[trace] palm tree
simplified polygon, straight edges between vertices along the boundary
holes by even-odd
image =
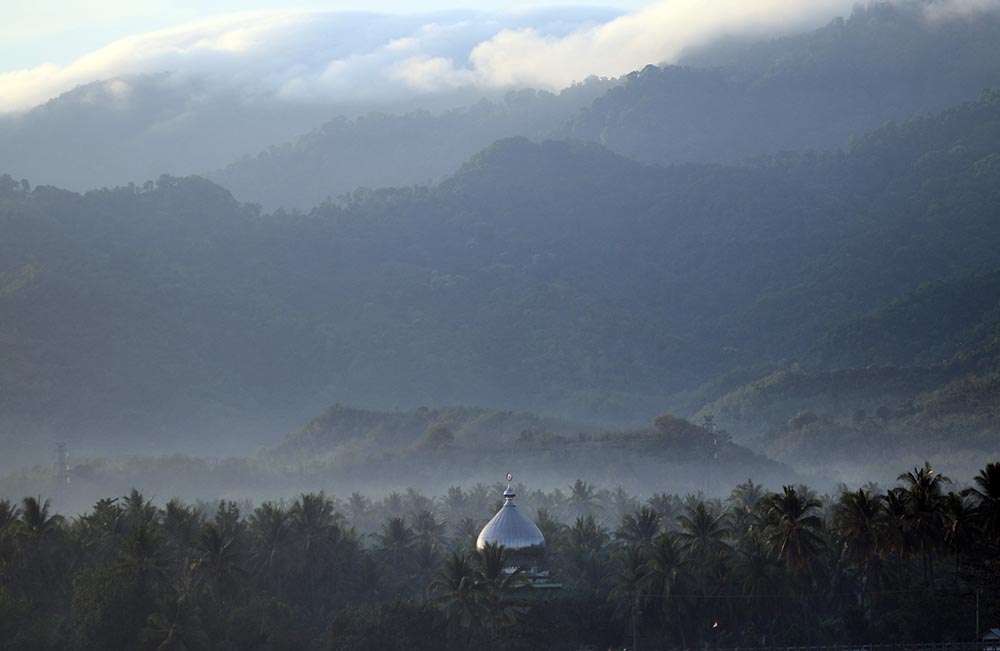
[[[638,626],[649,580],[648,569],[645,556],[642,549],[634,545],[629,545],[623,550],[618,559],[618,568],[612,578],[612,588],[607,599],[615,604],[615,612],[631,624],[631,637],[633,641],[633,649],[638,649]]]
[[[22,523],[21,532],[24,536],[36,542],[48,539],[56,532],[63,521],[63,517],[57,514],[49,515],[51,501],[47,499],[43,502],[41,497],[24,497],[20,514]]]
[[[675,495],[663,493],[656,493],[647,500],[647,504],[659,514],[662,526],[668,530],[676,529],[676,518],[681,514],[683,507],[680,499]]]
[[[483,585],[477,579],[474,567],[466,554],[452,552],[435,574],[429,588],[433,603],[443,614],[447,623],[449,641],[453,647],[467,646],[474,632],[474,627],[483,620],[483,604],[484,590]],[[464,645],[459,643],[460,631],[469,631]]]
[[[569,509],[572,514],[578,517],[591,514],[594,510],[603,510],[603,506],[598,502],[598,495],[595,487],[587,482],[578,478],[570,488],[570,493],[565,499],[564,503]]]
[[[255,566],[255,571],[265,577],[268,584],[273,585],[278,597],[282,596],[282,577],[296,539],[294,525],[291,517],[282,507],[271,502],[264,502],[249,516],[249,528],[252,541],[251,561]]]
[[[644,549],[650,547],[654,539],[660,532],[660,517],[650,506],[643,506],[633,513],[625,513],[620,526],[615,535],[619,539],[630,545],[636,545]]]
[[[441,503],[451,516],[456,520],[467,512],[469,502],[469,498],[461,488],[453,485],[448,488],[446,495],[442,498]]]
[[[734,539],[739,540],[748,535],[756,523],[758,506],[766,493],[762,486],[748,479],[746,483],[735,486],[727,500],[730,515],[729,522],[731,530],[730,532]]]
[[[415,591],[422,592],[427,589],[440,562],[440,548],[436,545],[423,541],[419,541],[412,549],[411,560],[412,572],[409,578],[411,585],[415,587]]]
[[[12,503],[6,499],[2,499],[0,502],[0,532],[4,531],[8,527],[13,525],[17,520],[20,514],[20,510],[16,504]]]
[[[140,635],[145,647],[159,651],[202,651],[210,648],[210,641],[204,627],[199,608],[184,594],[173,599],[160,603],[158,609],[147,618],[146,625]]]
[[[414,514],[412,517],[413,529],[416,539],[424,544],[433,545],[438,545],[443,543],[446,523],[438,519],[432,511],[424,510]]]
[[[353,492],[348,499],[345,507],[350,524],[358,529],[367,530],[368,521],[372,508],[371,500],[357,492]]]
[[[14,529],[18,524],[18,518],[20,514],[20,510],[17,505],[5,499],[0,501],[0,579],[2,579],[8,565],[14,557],[13,542],[14,534],[13,536]]]
[[[980,471],[974,479],[975,487],[966,488],[962,493],[963,496],[972,496],[977,500],[976,511],[980,525],[987,540],[994,544],[1000,544],[1000,462],[990,462]]]
[[[819,513],[821,503],[816,498],[800,494],[795,487],[786,485],[781,492],[769,495],[764,502],[764,515],[767,526],[767,538],[778,559],[782,561],[792,576],[804,579],[811,576],[820,550],[823,544],[823,523]]]
[[[687,507],[682,515],[678,516],[676,520],[680,527],[679,538],[682,542],[686,553],[698,562],[703,563],[728,547],[725,541],[728,531],[725,512],[716,513],[704,500],[697,500]]]
[[[925,580],[930,577],[930,587],[934,588],[933,551],[940,541],[942,533],[942,486],[952,480],[935,472],[926,460],[924,466],[898,476],[898,480],[904,482],[908,518],[921,552]]]
[[[683,552],[683,546],[676,534],[664,533],[657,536],[648,551],[648,558],[645,569],[649,580],[650,591],[660,601],[664,622],[674,621],[681,638],[682,648],[687,648],[683,611],[685,602],[673,595],[690,593],[693,583]]]
[[[415,536],[413,532],[401,517],[395,516],[383,524],[382,533],[376,535],[379,549],[386,555],[393,570],[397,572],[406,564],[410,550],[415,541]]]
[[[481,526],[472,517],[464,517],[453,527],[453,534],[451,542],[451,547],[456,550],[467,551],[474,548]]]
[[[510,591],[521,585],[519,568],[510,568],[506,549],[497,543],[488,543],[479,552],[480,568],[478,572],[478,580],[483,589],[483,614],[486,627],[492,639],[496,640],[508,629],[516,623],[524,607],[511,597]]]
[[[197,543],[198,536],[204,523],[202,515],[195,509],[186,506],[176,499],[172,499],[166,505],[162,519],[162,527],[172,545],[176,547],[178,551],[186,551],[194,548]]]
[[[641,507],[638,499],[628,493],[623,487],[619,485],[609,495],[609,501],[611,506],[613,518],[622,519],[625,515],[636,511]]]
[[[157,522],[159,514],[151,499],[146,501],[141,492],[133,488],[128,496],[125,496],[122,500],[122,504],[124,511],[123,515],[130,526],[134,526],[140,524]]]
[[[979,537],[981,531],[977,526],[976,510],[967,498],[950,491],[944,499],[943,514],[944,535],[943,539],[955,556],[955,578],[958,582],[962,554],[973,546]]]
[[[424,512],[429,512],[433,510],[434,504],[433,500],[419,492],[413,488],[408,488],[405,498],[405,509],[412,517]]]
[[[138,521],[132,525],[123,536],[118,548],[119,559],[118,568],[138,584],[145,586],[147,581],[155,582],[164,578],[165,572],[169,561],[168,552],[164,545],[158,528],[153,522]]]
[[[763,626],[765,614],[773,610],[770,606],[777,602],[766,600],[771,599],[782,592],[783,585],[781,567],[771,547],[761,535],[752,535],[743,537],[736,549],[734,569],[735,578],[740,591],[745,597],[747,607],[758,627]]]
[[[883,496],[873,495],[864,488],[853,492],[842,493],[834,513],[834,525],[838,538],[843,542],[843,556],[859,569],[860,597],[863,606],[871,568],[883,551],[884,540],[883,533],[886,529],[887,517]]]
[[[239,554],[234,540],[226,538],[220,528],[213,522],[204,526],[199,543],[200,557],[195,566],[195,574],[208,582],[210,590],[220,604],[235,593],[243,571],[239,563]]]
[[[535,523],[543,535],[546,542],[547,553],[551,554],[552,550],[559,549],[562,536],[565,526],[551,515],[550,511],[546,508],[540,508],[536,514]]]
[[[339,517],[334,510],[333,501],[327,497],[323,491],[319,493],[303,493],[293,504],[290,510],[290,516],[301,550],[308,559],[317,547],[325,543],[332,529],[337,525]]]
[[[608,534],[600,525],[591,513],[581,517],[577,517],[573,525],[566,532],[568,545],[575,551],[592,552],[598,552],[602,550],[608,541]]]

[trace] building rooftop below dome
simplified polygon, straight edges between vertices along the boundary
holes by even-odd
[[[544,552],[545,542],[544,536],[535,524],[519,510],[514,501],[515,493],[509,483],[507,488],[504,492],[505,503],[492,519],[484,526],[477,539],[476,548],[481,551],[487,544],[494,543],[501,545],[510,552],[535,551]],[[513,479],[508,473],[508,480]]]

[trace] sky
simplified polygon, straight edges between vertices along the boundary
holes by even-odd
[[[90,81],[108,81],[112,98],[128,99],[130,77],[166,72],[177,82],[194,81],[199,88],[256,97],[302,102],[328,102],[346,98],[377,101],[466,88],[497,89],[530,87],[556,91],[591,75],[616,77],[649,64],[672,63],[685,50],[728,35],[759,38],[815,29],[836,16],[848,15],[857,0],[622,0],[601,2],[526,0],[516,3],[483,0],[456,7],[455,0],[373,0],[362,5],[318,0],[300,0],[296,7],[278,6],[273,0],[236,0],[155,2],[148,0],[12,0],[0,22],[0,113],[20,113]],[[934,0],[935,11],[997,5],[1000,0]]]
[[[49,63],[65,64],[84,54],[125,36],[160,29],[228,13],[277,9],[356,11],[360,10],[388,13],[415,13],[473,7],[482,11],[497,11],[544,6],[599,5],[630,12],[648,4],[650,0],[595,0],[522,0],[514,2],[495,0],[477,0],[473,3],[460,0],[369,0],[363,3],[322,0],[301,0],[290,2],[267,0],[9,0],[4,3],[3,19],[0,23],[0,73]]]

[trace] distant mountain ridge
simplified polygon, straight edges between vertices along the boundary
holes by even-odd
[[[493,144],[438,186],[361,191],[307,213],[262,213],[206,179],[164,177],[153,183],[79,195],[44,186],[33,189],[6,176],[0,184],[0,288],[0,411],[5,441],[29,431],[107,447],[163,442],[202,447],[228,425],[229,440],[275,432],[273,421],[296,422],[331,402],[409,408],[422,404],[472,404],[541,412],[622,427],[640,426],[657,414],[689,405],[700,386],[742,369],[770,369],[809,354],[825,334],[928,282],[1000,267],[996,245],[1000,238],[1000,94],[988,93],[976,101],[869,133],[843,151],[770,156],[742,165],[645,166],[590,143],[506,139]]]
[[[876,2],[856,6],[849,17],[836,19],[812,33],[753,43],[713,43],[682,58],[682,66],[648,67],[623,77],[623,82],[573,119],[561,136],[596,141],[623,155],[648,163],[731,162],[767,153],[840,147],[848,138],[879,127],[888,121],[902,121],[922,113],[935,112],[979,94],[985,88],[1000,88],[1000,12],[983,11],[973,17],[928,18],[933,3],[915,2],[900,3]]]

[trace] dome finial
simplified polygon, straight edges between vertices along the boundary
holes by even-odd
[[[513,504],[513,499],[515,496],[515,492],[512,487],[511,483],[513,479],[512,473],[508,472],[507,477],[508,485],[506,489],[503,493],[503,495],[506,499],[506,504]]]

